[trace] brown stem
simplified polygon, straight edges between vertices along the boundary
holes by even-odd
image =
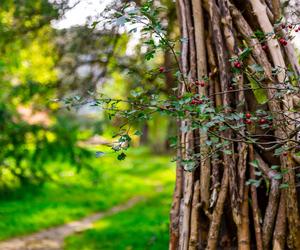
[[[221,188],[216,205],[214,209],[208,235],[207,246],[206,250],[216,250],[217,248],[219,232],[222,217],[224,208],[224,205],[227,195],[229,183],[228,170],[226,166],[225,166],[223,175],[222,180]]]
[[[194,81],[197,75],[196,68],[197,70],[197,63],[195,42],[194,31],[194,27],[192,17],[191,9],[191,5],[190,0],[184,0],[185,6],[186,22],[187,26],[188,38],[189,54],[189,69],[188,76],[192,79],[190,80]]]
[[[193,190],[194,174],[191,172],[184,172],[185,176],[184,193],[183,213],[182,226],[182,231],[180,237],[180,244],[179,249],[182,250],[187,250],[189,246],[189,241],[191,226],[190,228],[191,216],[192,205],[191,203],[193,194]]]
[[[286,211],[289,231],[291,242],[293,249],[300,249],[300,228],[299,215],[298,204],[296,187],[295,180],[295,176],[294,165],[293,160],[291,154],[289,154],[288,157],[281,157],[281,162],[284,162],[285,170],[288,170],[288,173],[284,175],[284,182],[288,184],[288,187],[285,193],[286,195]]]
[[[206,42],[207,49],[208,59],[210,70],[210,79],[212,79],[212,84],[214,84],[214,94],[209,96],[211,97],[215,96],[215,103],[216,107],[220,107],[222,104],[222,99],[220,95],[214,95],[221,92],[218,80],[216,78],[217,69],[217,65],[213,49],[212,42],[212,29],[210,21],[209,24],[208,36]]]
[[[249,222],[249,214],[248,195],[248,191],[249,189],[247,185],[244,190],[242,205],[241,210],[241,222],[237,229],[238,231],[238,249],[241,250],[250,250],[250,241]]]
[[[228,56],[225,52],[226,50],[220,26],[221,20],[220,15],[220,11],[214,0],[212,0],[207,2],[208,10],[210,16],[213,32],[213,39],[217,55],[217,59],[219,71],[219,79],[222,91],[227,90],[229,75],[229,70],[227,64]],[[235,159],[231,156],[225,154],[223,155],[225,165],[228,166],[230,197],[232,210],[233,212],[234,219],[237,224],[240,220],[238,210],[238,193],[236,185],[236,170]],[[224,113],[229,113],[230,100],[230,96],[226,92],[223,96],[223,104],[226,108]],[[227,130],[222,133],[223,137],[231,139],[232,137],[232,131]],[[234,152],[233,147],[232,143],[225,148],[228,150]]]
[[[200,185],[199,180],[195,182],[194,187],[193,199],[192,204],[191,223],[191,228],[189,244],[189,250],[194,250],[198,249],[199,241],[198,243],[199,235],[199,209],[200,205],[199,201],[200,189]]]
[[[253,185],[251,185],[250,189],[251,189],[252,209],[254,225],[255,232],[256,244],[257,250],[263,250],[262,232],[260,224],[261,219],[259,207],[257,197],[257,191],[255,186]],[[250,162],[254,161],[255,157],[253,147],[253,145],[249,145],[249,160]],[[250,166],[250,175],[251,179],[255,179],[255,171],[253,166]]]
[[[252,49],[252,52],[253,56],[258,63],[259,64],[263,67],[266,75],[269,79],[273,79],[271,65],[266,55],[259,42],[255,37],[254,33],[251,28],[238,9],[233,5],[229,3],[229,8],[235,24],[240,33],[241,33],[249,45]]]
[[[260,168],[261,168],[265,175],[269,177],[270,178],[271,186],[269,194],[269,198],[268,203],[264,217],[262,232],[263,232],[263,239],[264,249],[269,249],[270,245],[270,242],[272,237],[274,225],[278,207],[279,199],[279,187],[280,181],[274,178],[274,177],[279,174],[270,169],[260,156],[259,154],[255,154],[255,158],[258,162],[259,169]]]
[[[274,17],[274,21],[279,20],[280,16],[280,1],[278,0],[272,0],[272,10]]]
[[[179,219],[180,205],[180,201],[182,196],[183,170],[182,165],[181,167],[180,162],[178,159],[177,163],[176,172],[176,179],[175,188],[173,196],[173,200],[171,209],[170,214],[170,238],[169,249],[172,250],[176,250],[178,244],[179,236]],[[181,157],[180,151],[178,149],[178,157]]]
[[[207,75],[207,62],[205,45],[204,32],[204,22],[203,17],[202,6],[201,1],[197,0],[192,0],[193,11],[194,25],[194,30],[196,42],[197,67],[197,78],[200,79]],[[211,168],[210,159],[205,159],[205,157],[201,157],[200,162],[200,179],[201,187],[200,185],[201,202],[204,210],[207,210],[209,206],[209,198],[210,194],[209,190],[210,184],[210,179],[206,177],[211,175]],[[199,131],[200,135],[200,155],[208,155],[208,149],[205,142],[206,142],[208,138],[207,133],[203,132],[204,131]],[[206,95],[207,93],[206,88],[198,88],[198,93],[201,95]]]
[[[274,232],[273,237],[273,250],[283,250],[285,249],[286,235],[286,205],[285,190],[281,190],[280,200],[278,212],[276,219],[276,223]]]

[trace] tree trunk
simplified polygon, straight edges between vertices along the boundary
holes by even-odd
[[[215,127],[225,127],[221,132],[214,133],[214,128],[204,129],[192,129],[192,124],[198,119],[189,114],[180,121],[176,183],[170,219],[170,249],[246,249],[300,249],[300,226],[298,205],[297,174],[295,148],[297,129],[297,115],[294,111],[293,96],[297,96],[296,92],[285,92],[277,99],[278,92],[289,84],[299,89],[299,78],[292,80],[287,74],[287,69],[297,77],[299,77],[299,66],[287,34],[289,30],[276,21],[280,16],[280,0],[269,1],[259,0],[240,1],[236,0],[177,0],[177,10],[181,33],[180,70],[182,74],[179,85],[179,97],[184,96],[188,91],[199,98],[209,99],[216,109],[222,107],[223,115],[227,117],[234,113],[245,114],[241,119],[245,126],[235,127],[240,121],[229,122],[223,119]],[[259,65],[260,72],[259,87],[263,86],[267,97],[267,102],[260,102],[252,82],[252,77],[258,74],[253,65]],[[269,126],[263,126],[265,119],[253,114],[259,109],[273,116],[267,121]],[[185,168],[185,161],[193,159],[195,167],[191,170]],[[208,144],[212,137],[217,137],[223,146],[219,150],[217,143]],[[286,152],[276,153],[276,149],[284,147]],[[255,33],[258,29],[264,34],[263,38]],[[249,54],[245,56],[245,48],[249,48]],[[274,68],[282,69],[274,75]],[[205,81],[203,85],[194,84],[200,81]]]

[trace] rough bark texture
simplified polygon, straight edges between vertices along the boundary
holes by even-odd
[[[285,146],[288,148],[295,135],[296,115],[291,111],[294,107],[295,97],[287,93],[280,99],[275,98],[277,89],[270,86],[283,86],[287,78],[285,69],[274,75],[274,68],[286,69],[288,67],[298,76],[300,69],[292,45],[283,46],[278,41],[278,35],[284,35],[284,30],[279,31],[277,36],[273,35],[264,41],[258,39],[253,32],[259,29],[266,34],[276,31],[274,24],[280,17],[280,0],[250,0],[246,3],[238,0],[177,0],[177,10],[182,40],[180,58],[180,64],[182,76],[180,80],[179,95],[189,92],[210,98],[215,107],[224,107],[224,114],[229,114],[234,110],[241,113],[252,112],[257,107],[273,114],[273,126],[266,133],[264,129],[250,124],[238,130],[232,129],[231,125],[223,121],[218,125],[226,125],[227,129],[219,134],[220,140],[229,142],[222,150],[210,157],[206,157],[215,146],[208,147],[206,143],[212,134],[203,130],[183,132],[179,128],[179,141],[176,183],[171,213],[170,234],[170,249],[186,250],[191,249],[246,249],[257,249],[261,250],[274,249],[300,249],[300,226],[295,167],[297,158],[291,151],[285,155],[275,156],[273,151],[280,146],[269,145],[267,140],[262,136],[282,139],[287,138]],[[249,64],[259,65],[263,70],[263,77],[261,83],[269,100],[266,104],[259,104],[250,83],[251,75],[255,74]],[[243,63],[243,69],[237,73],[232,72],[234,61],[229,59],[240,57],[244,47],[252,48],[248,57]],[[200,152],[194,171],[185,171],[181,159],[191,159],[193,154]],[[193,82],[207,77],[206,85],[201,87],[193,87]],[[249,133],[264,134],[255,141],[245,139]],[[180,127],[188,126],[193,123],[187,118],[178,122]],[[246,185],[249,179],[261,185]],[[235,76],[235,82],[233,87],[231,80]],[[273,165],[280,165],[276,169]],[[264,43],[268,49],[263,48]],[[231,154],[224,152],[230,150]],[[258,144],[257,141],[266,143]]]

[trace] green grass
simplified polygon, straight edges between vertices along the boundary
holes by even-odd
[[[173,182],[174,178],[174,172],[173,165],[170,161],[170,157],[166,156],[152,156],[146,149],[131,149],[128,153],[128,158],[123,161],[117,161],[115,155],[108,154],[100,158],[91,158],[90,161],[93,170],[83,169],[77,174],[75,169],[67,163],[52,163],[47,165],[60,175],[56,183],[46,183],[42,186],[33,186],[16,190],[5,194],[1,193],[0,208],[0,238],[1,240],[20,235],[31,233],[36,231],[83,217],[95,211],[101,211],[106,210],[115,205],[126,201],[131,197],[138,195],[142,195],[146,197],[150,197],[157,192],[157,189]],[[167,205],[166,210],[170,209]]]
[[[96,223],[92,229],[83,232],[79,234],[68,237],[65,242],[64,250],[132,250],[136,250],[155,249],[159,250],[164,249],[168,249],[168,227],[169,212],[171,200],[172,189],[173,185],[170,183],[166,184],[162,192],[137,205],[131,209],[103,219]]]

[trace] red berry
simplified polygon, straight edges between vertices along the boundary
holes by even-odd
[[[239,68],[241,68],[241,63],[239,61],[235,61],[234,63],[234,67]]]
[[[287,45],[287,41],[283,38],[280,38],[279,41],[282,45],[286,46]]]
[[[268,48],[268,47],[265,43],[263,46],[262,44],[262,49],[266,51]]]
[[[248,119],[252,118],[251,117],[251,114],[250,113],[246,113],[245,117]]]
[[[201,104],[203,104],[203,101],[201,100],[193,99],[191,102],[192,105]]]
[[[201,87],[204,87],[205,86],[205,82],[203,81],[201,81],[200,84]]]
[[[250,119],[247,119],[246,118],[245,123],[250,125],[252,122]]]
[[[288,152],[283,152],[283,156],[287,156],[288,154]]]
[[[294,27],[291,25],[287,26],[291,29]]]
[[[285,24],[281,24],[282,29],[284,29],[286,27]]]
[[[296,29],[295,32],[298,32],[299,30],[300,29]]]
[[[161,66],[160,68],[159,66],[159,72],[161,73],[165,72],[165,68]]]
[[[264,124],[268,121],[264,118],[261,118],[259,121],[259,124]]]
[[[195,82],[195,85],[199,85],[199,81],[197,79]]]

